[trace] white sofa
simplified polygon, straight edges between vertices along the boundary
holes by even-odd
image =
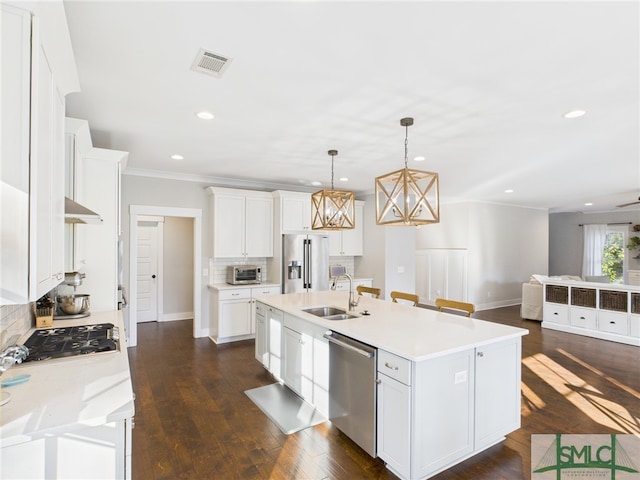
[[[571,275],[551,276],[535,274],[531,276],[529,283],[522,283],[521,318],[525,319],[543,321],[543,283],[548,279],[558,279],[582,281],[581,277]]]

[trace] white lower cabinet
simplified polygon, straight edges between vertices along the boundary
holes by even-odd
[[[323,336],[325,329],[292,315],[284,313],[283,343],[283,358],[282,375],[284,383],[309,403],[315,406],[318,411],[324,415],[328,415],[329,352],[328,341]]]
[[[411,395],[412,391],[410,386],[378,372],[377,397],[377,455],[385,461],[390,469],[398,473],[401,477],[410,478],[411,412]]]
[[[61,478],[103,479],[108,478],[122,480],[131,479],[131,437],[132,419],[126,419],[95,426],[57,435],[53,435],[0,449],[0,456],[2,468],[2,478],[12,479]]]
[[[256,357],[276,378],[280,379],[303,399],[314,406],[319,413],[328,417],[329,359],[329,343],[323,336],[326,329],[257,301],[255,303],[256,326],[264,319],[265,329],[256,327]]]
[[[475,446],[476,450],[489,446],[508,433],[520,428],[521,416],[520,400],[521,396],[521,341],[518,339],[499,342],[476,349],[475,356]]]
[[[544,299],[542,327],[555,330],[638,346],[640,346],[640,328],[638,324],[640,312],[640,291],[637,286],[621,284],[603,284],[586,282],[566,281],[556,281],[544,285],[545,295]]]
[[[603,332],[611,333],[625,336],[629,335],[629,319],[628,321],[629,315],[625,312],[617,312],[601,310],[598,314],[598,329]]]
[[[267,340],[269,356],[268,365],[268,370],[276,379],[281,379],[282,375],[281,369],[282,347],[282,336],[283,312],[280,310],[268,306],[266,319],[267,325]]]
[[[260,302],[255,302],[255,358],[268,368],[269,360],[267,338],[266,315],[266,306]]]
[[[253,337],[256,332],[254,304],[254,297],[259,295],[280,293],[280,286],[264,287],[238,288],[215,290],[213,295],[212,314],[214,325],[212,339],[217,343],[226,343],[232,341],[247,339]]]
[[[640,315],[636,314],[630,314],[628,319],[629,323],[629,335],[632,337],[636,338],[640,338]]]
[[[543,306],[543,318],[556,324],[569,325],[570,321],[569,313],[569,309],[568,305],[564,305],[560,304],[545,302]]]
[[[577,307],[570,307],[570,325],[582,328],[596,330],[596,321],[597,311],[593,309]]]
[[[310,335],[301,333],[286,327],[283,329],[283,356],[284,360],[282,372],[282,376],[285,383],[287,385],[304,399],[309,401],[313,401],[313,339]]]
[[[381,350],[378,357],[377,418],[377,453],[394,473],[405,479],[418,479],[431,476],[501,440],[520,425],[520,338],[518,338],[419,362],[411,362]]]

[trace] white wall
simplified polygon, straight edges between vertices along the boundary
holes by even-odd
[[[202,210],[202,244],[201,265],[208,266],[208,260],[212,253],[212,241],[210,236],[208,198],[204,189],[207,184],[194,182],[146,177],[124,174],[122,178],[121,207],[122,221],[122,238],[124,242],[124,275],[125,287],[130,293],[129,278],[129,241],[130,235],[129,228],[130,216],[129,211],[130,205],[159,206],[198,209]],[[201,288],[201,324],[198,329],[209,330],[209,297],[206,280],[204,276]]]
[[[167,320],[192,318],[193,314],[193,218],[165,217],[164,226],[163,251],[163,319]]]
[[[441,205],[441,223],[422,227],[417,230],[416,249],[465,249],[467,253],[468,269],[468,284],[467,301],[476,304],[477,310],[521,303],[521,284],[527,280],[532,273],[547,273],[548,257],[548,214],[546,210],[542,210],[483,203],[466,202]]]
[[[355,258],[355,274],[359,277],[373,279],[373,286],[382,289],[383,294],[381,298],[389,299],[389,292],[395,290],[409,292],[415,292],[415,271],[416,227],[384,227],[375,224],[375,197],[371,195],[361,198],[365,200],[364,217],[364,256]],[[401,268],[405,272],[398,272]]]

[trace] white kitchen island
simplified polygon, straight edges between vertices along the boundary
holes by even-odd
[[[0,376],[1,381],[16,375],[27,374],[31,377],[26,383],[11,386],[2,390],[11,393],[11,400],[0,408],[0,479],[60,479],[64,478],[101,479],[131,479],[131,431],[134,412],[134,402],[121,311],[94,313],[90,317],[74,320],[55,320],[53,327],[111,323],[120,328],[121,338],[119,351],[27,363],[13,367]]]
[[[268,370],[326,415],[329,358],[327,342],[321,334],[329,329],[377,348],[377,454],[397,476],[411,480],[428,478],[503,440],[505,435],[520,428],[521,338],[528,330],[475,319],[363,297],[354,312],[358,318],[331,321],[303,312],[303,308],[329,305],[347,310],[348,292],[315,292],[307,293],[263,296],[256,302],[256,319],[265,323],[260,331],[266,338],[256,338],[256,356]],[[288,338],[298,338],[300,347],[287,350],[287,344],[296,346]]]

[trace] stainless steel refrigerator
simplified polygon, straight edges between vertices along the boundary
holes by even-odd
[[[283,280],[282,293],[288,293],[329,290],[329,238],[325,235],[283,235],[283,252],[282,276]]]

